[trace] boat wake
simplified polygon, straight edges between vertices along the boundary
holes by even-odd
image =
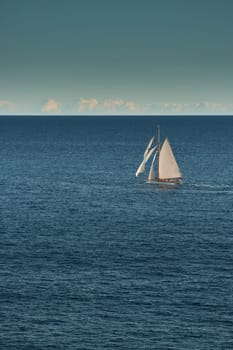
[[[233,186],[231,185],[222,185],[203,183],[190,183],[186,189],[183,190],[186,192],[195,192],[199,191],[203,193],[218,194],[232,194],[233,192]]]

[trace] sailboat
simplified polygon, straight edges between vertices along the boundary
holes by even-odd
[[[176,160],[170,144],[167,137],[160,148],[160,128],[158,125],[158,140],[157,145],[153,146],[154,141],[155,137],[153,136],[150,140],[148,144],[144,153],[143,159],[137,170],[135,175],[138,176],[145,171],[145,166],[149,159],[154,155],[152,160],[148,177],[148,181],[153,182],[157,181],[158,182],[175,184],[182,183],[183,177]],[[155,162],[157,156],[157,178],[155,175]]]

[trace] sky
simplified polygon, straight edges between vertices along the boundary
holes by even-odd
[[[102,114],[179,115],[220,114],[233,115],[233,0],[227,0],[19,0],[0,0],[0,114],[72,114],[76,115],[91,114]]]

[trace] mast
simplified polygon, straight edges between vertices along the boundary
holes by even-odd
[[[157,126],[158,132],[158,171],[157,176],[159,181],[159,166],[160,152],[160,126],[159,125]]]

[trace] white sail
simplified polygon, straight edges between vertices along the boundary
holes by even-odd
[[[155,179],[154,167],[154,163],[156,158],[157,153],[156,151],[152,161],[148,177],[148,181],[154,181]]]
[[[146,149],[144,153],[144,158],[145,158],[154,141],[154,137],[155,139],[154,135],[149,142]]]
[[[151,156],[154,152],[156,150],[157,146],[154,146],[148,153],[146,157],[144,158],[145,164],[146,164],[148,160],[149,160]]]
[[[159,159],[159,179],[171,179],[180,178],[183,176],[182,175],[179,168],[175,158],[169,142],[167,138],[166,138],[161,149]]]
[[[145,166],[147,162],[153,153],[156,149],[157,146],[154,147],[148,152],[146,156],[141,163],[138,168],[135,175],[137,176],[142,173],[144,172],[145,168]]]
[[[135,174],[137,178],[138,175],[139,177],[139,174],[143,173],[145,170],[145,160],[143,160],[139,166]]]

